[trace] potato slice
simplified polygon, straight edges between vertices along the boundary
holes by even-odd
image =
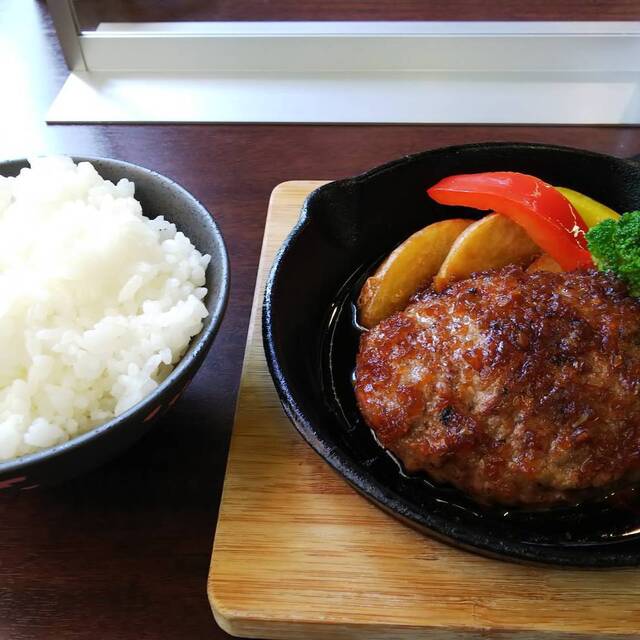
[[[562,272],[563,270],[561,266],[557,262],[557,261],[547,254],[542,254],[527,268],[527,272],[543,271],[556,272]]]
[[[540,248],[533,242],[523,228],[505,216],[495,213],[482,218],[468,227],[456,240],[434,279],[434,289],[441,292],[448,284],[467,277],[476,272],[504,266],[514,263],[521,264],[529,262],[541,252]]]
[[[367,328],[373,327],[380,321],[405,307],[410,297],[424,284],[428,284],[437,272],[456,239],[474,220],[450,219],[431,224],[412,235],[392,252],[379,267],[373,276],[369,277],[361,290],[358,301],[360,323]]]

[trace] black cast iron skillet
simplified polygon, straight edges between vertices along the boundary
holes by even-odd
[[[480,505],[450,486],[435,484],[425,476],[406,476],[397,462],[379,446],[357,410],[351,384],[359,333],[354,321],[353,304],[364,278],[394,247],[418,229],[440,219],[471,216],[469,210],[437,205],[426,196],[425,189],[444,177],[459,173],[506,170],[533,174],[550,183],[579,190],[621,212],[640,208],[640,163],[566,147],[511,143],[486,143],[443,148],[402,158],[356,177],[327,184],[312,193],[303,206],[300,220],[278,253],[266,287],[263,318],[264,345],[268,364],[285,412],[308,443],[357,490],[402,521],[430,535],[454,545],[486,555],[525,562],[592,567],[632,566],[640,564],[640,498],[633,489],[610,495],[598,502],[549,510],[530,511]]]

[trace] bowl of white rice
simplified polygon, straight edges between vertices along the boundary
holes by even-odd
[[[132,444],[149,429],[154,419],[172,406],[203,361],[217,331],[225,309],[229,283],[228,259],[222,235],[208,211],[190,193],[168,178],[128,162],[100,158],[48,157],[0,162],[0,488],[24,488],[59,482],[99,465]]]

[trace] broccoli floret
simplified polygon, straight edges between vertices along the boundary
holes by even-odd
[[[615,270],[618,265],[618,249],[615,238],[618,227],[618,222],[612,219],[606,219],[595,226],[588,230],[586,235],[588,246],[597,267],[601,270]]]
[[[630,295],[640,297],[640,210],[623,214],[619,220],[607,219],[588,230],[586,235],[588,247],[599,270],[611,271],[627,283]]]

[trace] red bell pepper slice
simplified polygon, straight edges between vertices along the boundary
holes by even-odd
[[[593,263],[585,238],[587,226],[570,202],[551,185],[533,176],[514,172],[489,172],[483,173],[455,175],[445,178],[426,191],[439,204],[464,206],[484,210],[491,210],[506,216],[524,228],[534,242],[557,261],[565,270],[592,267]]]

